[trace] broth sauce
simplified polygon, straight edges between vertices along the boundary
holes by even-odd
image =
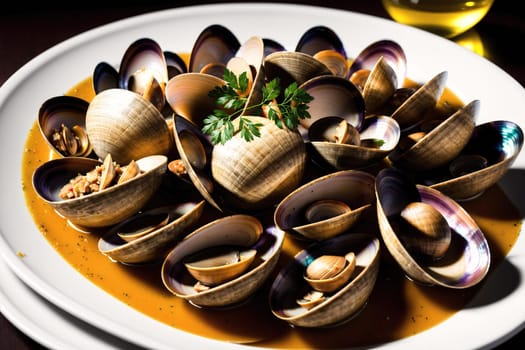
[[[36,167],[54,157],[41,135],[35,122],[27,137],[22,169],[23,181],[27,205],[40,232],[54,248],[70,265],[91,282],[122,302],[150,317],[180,330],[217,340],[238,343],[248,343],[265,348],[337,348],[372,345],[396,340],[414,335],[445,321],[466,305],[478,291],[478,286],[462,290],[457,290],[419,285],[408,280],[383,247],[383,257],[377,282],[366,306],[357,316],[336,328],[304,329],[291,327],[274,316],[269,308],[267,296],[276,273],[300,250],[306,247],[305,243],[286,237],[280,259],[274,273],[257,293],[242,305],[226,309],[200,309],[173,295],[164,286],[161,279],[161,262],[135,266],[126,265],[113,262],[99,252],[97,245],[101,233],[93,232],[89,233],[77,231],[38,198],[31,185],[31,178]],[[496,184],[477,199],[461,203],[475,220],[485,235],[491,248],[492,262],[490,273],[504,258],[515,242],[521,229],[521,218],[518,211]],[[71,89],[68,93],[90,101],[94,95],[91,86],[91,80],[87,79]],[[442,106],[458,102],[452,93],[446,91],[440,102]]]

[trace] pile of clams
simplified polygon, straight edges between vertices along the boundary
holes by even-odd
[[[269,287],[269,308],[276,317],[292,325],[302,327],[333,327],[359,316],[373,292],[383,254],[388,252],[410,280],[426,285],[455,289],[472,287],[484,279],[490,265],[490,249],[481,229],[459,203],[478,196],[501,179],[521,151],[524,139],[519,125],[503,120],[477,125],[476,121],[482,104],[478,99],[443,108],[442,100],[447,88],[448,71],[430,72],[427,81],[413,83],[407,77],[407,57],[401,46],[392,40],[375,41],[351,58],[338,35],[326,26],[314,26],[303,33],[292,51],[271,38],[252,36],[242,43],[228,28],[217,24],[202,29],[186,59],[163,48],[152,38],[141,38],[130,44],[117,68],[104,61],[95,66],[92,78],[94,96],[89,102],[72,96],[56,96],[42,103],[37,124],[52,153],[52,158],[34,171],[33,186],[40,197],[77,229],[101,232],[98,249],[111,260],[125,264],[158,264],[165,289],[195,306],[207,308],[239,307],[264,286]],[[78,197],[62,199],[57,196],[77,174],[90,174],[92,170],[128,167],[138,169],[132,179],[103,186],[105,174],[92,192],[78,191]],[[285,89],[292,84],[312,98],[306,107],[308,118],[299,118],[293,128],[276,121],[269,110],[283,102]],[[233,105],[221,106],[210,91],[227,87],[226,71],[246,78],[246,90],[233,89],[243,106],[233,114]],[[204,129],[208,118],[219,112],[231,116],[230,139],[217,143]],[[282,89],[271,102],[265,101],[266,87],[276,79]],[[299,241],[307,247],[283,255],[286,239]],[[242,122],[257,125],[256,135],[250,140],[243,137]],[[292,102],[282,108],[297,107]]]

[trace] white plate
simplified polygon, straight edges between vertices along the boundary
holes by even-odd
[[[0,252],[7,263],[20,278],[47,300],[77,317],[136,344],[155,349],[196,348],[230,349],[247,347],[214,341],[182,332],[147,317],[107,294],[83,277],[58,255],[38,231],[26,207],[20,183],[21,160],[26,136],[41,103],[48,98],[62,93],[91,73],[94,66],[102,59],[117,64],[127,46],[139,37],[150,37],[158,41],[163,48],[178,52],[189,51],[201,30],[210,24],[219,23],[231,28],[241,42],[253,35],[274,38],[292,50],[303,32],[312,26],[322,24],[329,26],[342,37],[349,56],[354,56],[367,45],[376,40],[390,38],[401,44],[408,57],[408,75],[415,80],[424,81],[446,69],[449,73],[448,85],[464,102],[479,98],[482,107],[477,123],[499,119],[512,120],[522,124],[525,119],[525,91],[516,81],[490,62],[453,43],[422,31],[370,16],[330,9],[302,6],[258,3],[254,4],[229,4],[182,8],[143,15],[98,28],[61,43],[32,60],[11,77],[0,90],[0,152],[2,163],[0,174]],[[520,278],[525,272],[525,237],[520,237],[504,262],[485,281],[480,292],[469,306],[441,324],[415,336],[384,345],[389,348],[432,347],[476,348],[495,345],[521,329],[525,320],[525,308],[517,307],[525,302],[525,285]],[[500,183],[521,212],[525,212],[524,177],[525,159],[523,153]],[[18,250],[26,253],[26,258],[17,257]]]
[[[23,332],[46,347],[52,349],[68,349],[87,350],[98,349],[102,350],[121,349],[143,349],[103,331],[71,315],[43,298],[16,276],[9,268],[2,258],[0,260],[0,279],[2,283],[0,287],[0,310],[5,317]]]

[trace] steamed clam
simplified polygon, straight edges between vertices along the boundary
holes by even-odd
[[[360,52],[354,59],[350,67],[349,76],[351,80],[353,75],[360,72],[369,72],[373,70],[379,60],[384,60],[387,65],[393,69],[395,76],[396,87],[401,88],[405,82],[407,75],[407,58],[404,49],[395,41],[386,39],[382,39],[371,43]]]
[[[339,76],[343,78],[347,78],[350,65],[343,43],[337,34],[331,29],[330,27],[320,25],[312,27],[303,33],[296,46],[295,51],[305,53],[310,55],[327,66],[334,75]]]
[[[296,254],[293,260],[280,270],[271,287],[269,298],[270,308],[275,316],[293,325],[303,327],[328,327],[337,325],[356,316],[359,312],[365,306],[374,287],[379,269],[380,255],[380,241],[372,235],[361,233],[346,234],[320,242],[315,243]],[[310,265],[318,263],[325,265],[326,260],[330,260],[346,267],[351,273],[347,281],[343,280],[342,286],[330,292],[323,292],[313,289],[304,278],[304,274]]]
[[[397,146],[401,136],[399,125],[393,118],[381,115],[372,115],[365,118],[359,130],[354,127],[341,117],[334,116],[321,118],[312,124],[308,130],[308,139],[312,158],[319,163],[337,170],[365,168],[375,164],[388,156]]]
[[[136,264],[162,260],[178,241],[193,229],[203,213],[205,201],[197,202],[184,202],[168,206],[150,209],[136,214],[113,227],[98,240],[98,250],[113,261],[128,264]]]
[[[38,115],[38,126],[42,135],[50,147],[54,152],[54,154],[61,157],[68,156],[93,157],[94,153],[86,131],[86,114],[89,103],[81,98],[63,95],[50,98],[41,105]]]
[[[306,151],[302,137],[297,131],[286,128],[280,128],[272,121],[266,118],[257,116],[244,116],[247,118],[262,125],[260,129],[260,136],[249,142],[243,139],[237,129],[232,139],[223,145],[219,144],[213,148],[211,162],[211,170],[214,181],[220,185],[225,191],[224,197],[228,207],[240,210],[256,210],[267,209],[279,201],[291,192],[301,183],[305,169],[307,158]]]
[[[272,225],[263,224],[257,217],[241,214],[237,214],[217,219],[199,228],[184,238],[167,256],[162,267],[162,280],[167,289],[178,297],[185,299],[196,306],[207,307],[215,307],[232,306],[242,302],[259,289],[268,278],[275,267],[279,258],[284,237],[284,233]],[[214,275],[228,276],[219,281],[213,279]],[[191,275],[187,265],[194,273],[201,281]],[[229,273],[230,267],[234,273]]]
[[[188,71],[192,73],[201,73],[211,66],[219,66],[220,78],[228,61],[235,55],[241,44],[235,35],[227,27],[217,24],[213,24],[202,30],[195,42],[191,51]]]
[[[90,103],[86,113],[86,128],[92,147],[99,158],[103,159],[109,152],[118,163],[127,163],[133,159],[138,159],[146,156],[158,154],[168,156],[173,150],[173,136],[167,122],[159,110],[142,96],[129,90],[112,88],[98,93]]]
[[[401,171],[391,168],[380,171],[376,178],[377,214],[381,235],[388,250],[409,278],[419,283],[459,289],[474,286],[484,278],[490,266],[490,250],[483,233],[467,212],[451,198],[432,188],[416,184]],[[418,207],[410,213],[410,206]],[[419,225],[413,221],[422,221]]]
[[[520,127],[513,122],[502,120],[497,120],[477,125],[474,129],[469,140],[458,156],[452,160],[441,169],[437,169],[430,175],[426,174],[422,176],[420,181],[427,184],[431,187],[442,192],[456,200],[468,200],[480,195],[491,186],[498,182],[511,166],[523,146],[523,133]]]
[[[36,169],[33,175],[33,186],[37,194],[57,212],[75,226],[81,228],[96,228],[114,225],[136,214],[155,193],[159,186],[167,167],[167,157],[160,155],[153,155],[138,159],[136,163],[141,173],[127,181],[85,195],[70,199],[60,199],[59,194],[64,185],[79,174],[85,174],[103,164],[95,159],[80,157],[69,157],[53,159],[43,164]]]
[[[161,47],[156,41],[150,38],[140,38],[129,45],[123,55],[119,67],[118,72],[113,66],[106,62],[101,62],[95,66],[93,74],[93,84],[94,90],[97,94],[107,89],[112,89],[117,88],[132,91],[142,96],[153,104],[159,111],[163,110],[165,102],[164,91],[165,86],[168,80],[168,65],[166,56]],[[178,69],[185,69],[179,65],[181,61],[175,59],[178,65]]]
[[[475,122],[479,109],[480,102],[477,100],[473,100],[450,115],[443,120],[437,120],[437,125],[434,125],[426,131],[419,129],[413,130],[401,137],[396,150],[389,154],[389,158],[395,166],[404,169],[411,171],[420,172],[436,168],[447,163],[457,156],[466,145],[475,127]],[[422,123],[422,127],[428,124]]]
[[[287,233],[311,240],[324,240],[341,234],[353,227],[360,221],[365,213],[373,207],[375,200],[374,183],[375,179],[371,174],[356,170],[344,170],[319,177],[303,185],[292,192],[278,204],[274,214],[274,221],[279,228]]]

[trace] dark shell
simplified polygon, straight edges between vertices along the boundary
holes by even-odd
[[[188,72],[188,69],[185,61],[176,53],[169,51],[164,51],[164,54],[167,66],[168,72],[168,79],[170,79],[175,75]]]
[[[85,132],[86,128],[86,112],[90,103],[80,98],[66,95],[61,95],[50,98],[43,103],[40,108],[38,114],[38,126],[42,135],[51,149],[58,155],[62,157],[67,155],[62,154],[51,142],[51,138],[55,130],[60,128],[62,124],[70,129],[76,126],[80,126]],[[82,156],[97,158],[90,146]]]
[[[168,79],[167,66],[164,54],[159,44],[151,38],[142,38],[133,42],[127,49],[123,56],[119,66],[120,87],[124,89],[129,89],[128,84],[132,75],[136,72],[142,69],[146,69],[150,70],[157,81],[161,84],[165,84]]]
[[[344,46],[340,38],[331,28],[321,25],[312,27],[303,33],[296,46],[295,51],[305,53],[313,56],[318,52],[324,50],[334,50],[340,53],[346,58],[347,56]]]
[[[95,67],[93,74],[93,87],[96,94],[102,91],[113,88],[120,88],[120,78],[119,73],[113,66],[106,62],[99,62]]]
[[[274,52],[283,51],[287,50],[286,49],[281,43],[273,39],[269,38],[263,38],[264,48],[264,57],[265,57]]]
[[[209,64],[214,64],[218,63],[226,65],[226,64],[235,54],[238,50],[241,44],[235,35],[227,28],[221,25],[215,24],[207,27],[201,32],[195,42],[191,52],[188,70],[190,72],[200,72],[203,67]]]
[[[222,201],[215,190],[216,188],[211,172],[210,163],[213,146],[207,136],[205,136],[197,126],[185,118],[174,114],[173,118],[175,143],[179,154],[185,165],[189,177],[192,182],[203,198],[217,209],[222,211]],[[194,136],[196,141],[200,142],[205,153],[205,159],[202,163],[202,167],[194,167],[190,155],[193,150],[185,148],[191,145],[185,145],[181,137],[184,133],[189,133]]]
[[[398,87],[400,87],[404,84],[407,72],[407,60],[406,55],[402,47],[395,41],[385,39],[374,42],[369,45],[358,54],[350,66],[349,76],[361,69],[367,69],[371,70],[379,58],[379,57],[383,56],[387,63],[392,67],[396,74],[397,78]]]

